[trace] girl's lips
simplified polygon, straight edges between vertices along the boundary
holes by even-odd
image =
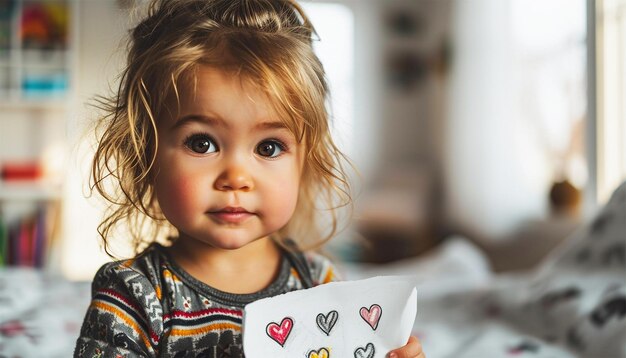
[[[217,211],[213,211],[208,213],[210,216],[215,218],[222,222],[231,223],[241,223],[254,215],[253,213],[248,212],[244,209],[238,208],[232,208],[228,207]]]

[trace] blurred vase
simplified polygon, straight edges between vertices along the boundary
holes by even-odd
[[[579,211],[581,204],[582,193],[581,193],[580,189],[576,188],[571,182],[566,179],[559,181],[554,181],[550,189],[549,196],[550,206],[553,213],[555,214],[576,215]]]

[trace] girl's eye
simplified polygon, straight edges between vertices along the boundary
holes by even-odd
[[[262,156],[265,157],[273,158],[277,157],[285,150],[285,146],[281,143],[275,140],[268,140],[270,141],[265,141],[261,143],[257,146],[257,153]]]
[[[206,135],[193,135],[185,141],[185,145],[195,153],[203,154],[212,153],[217,151],[217,147],[211,138]]]

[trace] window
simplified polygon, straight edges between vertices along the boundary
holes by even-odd
[[[626,58],[626,0],[596,0],[596,69],[597,95],[596,150],[597,166],[596,170],[597,180],[597,199],[601,203],[607,200],[612,192],[620,183],[626,179]]]
[[[587,112],[586,87],[586,49],[585,2],[581,0],[539,0],[530,5],[527,0],[512,0],[511,5],[513,23],[512,27],[515,53],[519,68],[519,75],[521,108],[528,124],[528,128],[537,142],[549,164],[552,180],[557,181],[568,180],[581,189],[587,184],[588,174],[584,141]],[[559,13],[558,19],[553,18],[555,13]]]

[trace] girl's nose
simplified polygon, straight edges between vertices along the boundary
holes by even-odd
[[[225,169],[217,179],[216,178],[215,187],[216,189],[222,191],[249,191],[253,189],[253,182],[251,177],[248,171],[242,167],[236,166],[238,167],[232,167]]]

